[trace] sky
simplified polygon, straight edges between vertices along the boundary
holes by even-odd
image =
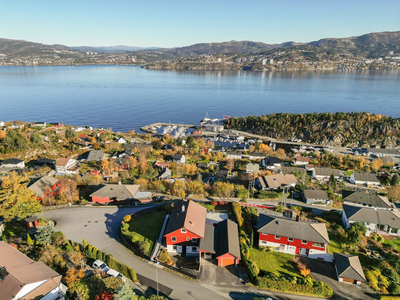
[[[47,44],[61,44],[69,46],[106,46],[123,45],[145,47],[178,47],[201,43],[248,40],[269,43],[280,43],[288,41],[307,42],[329,37],[337,38],[362,35],[370,32],[393,31],[400,31],[400,0],[277,0],[273,1],[249,0],[244,1],[228,0],[191,0],[181,1],[165,0],[161,1],[149,0],[138,1],[128,0],[0,0],[0,38],[19,39]]]

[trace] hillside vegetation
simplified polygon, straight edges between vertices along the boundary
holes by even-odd
[[[396,146],[400,145],[400,120],[386,116],[371,114],[365,112],[357,113],[349,113],[340,112],[336,113],[318,113],[296,114],[281,113],[257,116],[252,116],[237,118],[238,117],[230,118],[226,123],[226,128],[242,130],[281,139],[288,139],[299,138],[305,141],[320,144],[326,144],[342,146],[363,146],[363,144],[385,146]]]

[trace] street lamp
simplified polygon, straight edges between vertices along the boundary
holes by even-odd
[[[157,289],[157,297],[159,297],[159,293],[158,282],[158,267],[157,267],[159,264],[159,262],[154,259],[156,271],[156,275]]]

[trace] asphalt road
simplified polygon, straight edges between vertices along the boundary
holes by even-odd
[[[134,268],[137,273],[152,280],[157,280],[156,275],[156,269],[154,264],[137,257],[129,250],[120,243],[118,231],[122,218],[126,215],[144,209],[143,207],[135,208],[99,207],[81,207],[79,208],[70,208],[51,210],[43,212],[43,217],[49,219],[56,221],[56,229],[63,232],[68,239],[76,242],[80,242],[84,239],[99,249],[114,256],[119,261]],[[220,299],[242,299],[249,300],[256,296],[272,297],[275,299],[293,299],[297,300],[304,299],[304,296],[300,296],[262,291],[252,287],[240,286],[201,284],[181,278],[158,267],[158,281],[173,290],[169,297],[173,299],[190,300],[200,300],[205,299],[209,300]]]

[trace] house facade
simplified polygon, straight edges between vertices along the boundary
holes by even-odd
[[[140,185],[124,185],[108,184],[103,186],[88,197],[92,197],[92,202],[97,203],[105,203],[123,201],[135,201],[135,196],[139,189]]]
[[[61,283],[62,276],[41,262],[36,262],[26,256],[10,245],[0,240],[0,298],[3,300],[28,299],[60,300],[64,298],[67,289],[68,288]]]
[[[58,179],[53,177],[48,176],[44,176],[38,180],[34,183],[28,187],[37,197],[37,201],[43,199],[46,195],[46,193],[52,193],[54,197],[58,195],[59,191],[60,184]]]
[[[259,246],[271,247],[275,251],[284,253],[305,255],[311,258],[318,258],[323,259],[326,261],[332,261],[332,256],[328,254],[327,247],[329,243],[329,239],[325,224],[316,222],[300,221],[288,218],[260,214],[258,221],[257,231],[259,234]]]
[[[355,172],[351,174],[350,179],[350,180],[353,184],[371,186],[376,186],[381,184],[380,180],[378,179],[377,175],[371,173]]]
[[[76,174],[79,172],[79,168],[80,168],[77,161],[73,159],[67,158],[60,158],[56,160],[55,168],[56,172],[60,174],[71,175]]]
[[[2,167],[9,168],[21,169],[25,168],[25,164],[23,160],[15,159],[7,159],[3,161],[0,166]]]
[[[309,157],[297,156],[294,159],[294,160],[293,164],[296,165],[300,165],[305,166],[305,165],[309,164],[310,160],[310,158]]]
[[[243,156],[242,152],[226,152],[227,159],[242,159],[242,154]]]
[[[332,202],[329,198],[327,192],[324,190],[304,190],[303,192],[303,196],[306,203],[309,204],[319,203],[322,204],[328,204],[331,202]]]
[[[342,218],[343,224],[346,229],[350,227],[352,223],[359,222],[365,225],[367,229],[366,236],[369,236],[373,233],[377,233],[385,235],[391,235],[400,236],[400,212],[397,210],[392,209],[392,210],[365,207],[343,204],[343,209]]]
[[[182,200],[176,203],[175,204],[171,213],[164,235],[166,239],[166,243],[168,252],[175,252],[188,255],[198,255],[199,251],[200,239],[204,239],[205,235],[205,228],[207,209],[193,201]]]
[[[332,173],[337,180],[344,175],[337,169],[328,168],[320,167],[315,167],[313,171],[313,177],[318,180],[322,181],[326,181],[330,179]]]
[[[183,154],[179,154],[177,153],[175,154],[174,154],[173,158],[173,162],[179,163],[181,164],[185,164],[186,159],[184,155]]]

